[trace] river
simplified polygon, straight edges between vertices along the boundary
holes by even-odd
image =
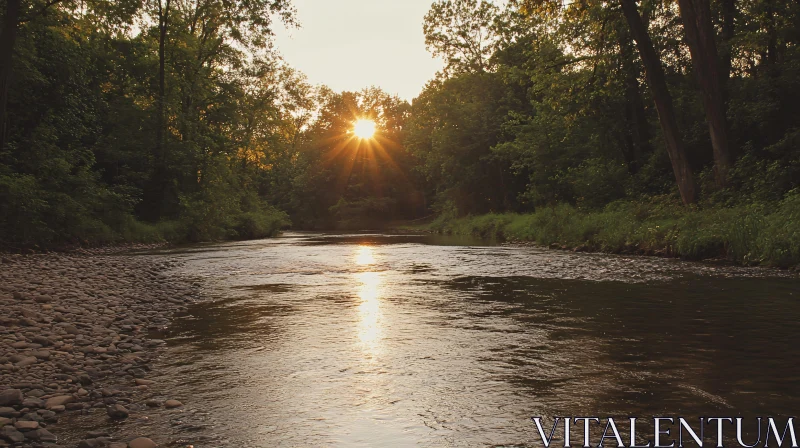
[[[195,247],[169,252],[183,261],[180,274],[195,278],[214,300],[196,305],[175,321],[166,337],[170,346],[154,379],[187,405],[180,413],[160,410],[164,417],[145,422],[153,433],[199,447],[403,447],[542,446],[530,416],[668,416],[753,415],[792,416],[800,396],[800,346],[797,342],[800,284],[796,278],[771,270],[708,265],[666,259],[576,253],[419,235],[288,233],[276,239]]]

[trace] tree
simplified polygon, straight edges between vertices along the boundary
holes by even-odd
[[[490,58],[498,38],[494,23],[498,15],[498,8],[491,2],[484,0],[437,0],[424,18],[423,30],[427,48],[436,56],[443,56],[446,64],[445,73],[482,72],[490,68]]]
[[[691,167],[688,160],[683,140],[678,127],[671,95],[667,86],[660,58],[656,52],[651,39],[637,8],[634,0],[620,0],[623,11],[630,28],[633,37],[636,42],[645,70],[646,78],[654,99],[666,145],[682,200],[686,205],[696,202],[697,191]]]
[[[703,103],[710,133],[715,164],[714,169],[715,179],[718,187],[725,187],[728,183],[727,178],[732,162],[731,152],[727,126],[726,111],[723,87],[724,83],[722,77],[729,74],[725,72],[720,72],[719,61],[711,15],[709,0],[678,0],[683,21],[686,37],[690,50],[693,64],[697,79],[701,88]],[[729,23],[722,26],[731,26]]]

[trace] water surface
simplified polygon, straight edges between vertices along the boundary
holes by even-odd
[[[540,446],[531,415],[626,416],[794,415],[800,395],[800,369],[796,325],[800,312],[798,280],[774,271],[714,266],[663,259],[570,253],[531,247],[503,246],[414,235],[356,235],[291,233],[272,240],[202,246],[174,253],[186,262],[179,273],[197,279],[215,300],[193,306],[188,314],[175,322],[168,338],[170,347],[155,380],[188,405],[180,412],[159,410],[168,417],[147,423],[165,441],[179,440],[200,447],[429,447]]]

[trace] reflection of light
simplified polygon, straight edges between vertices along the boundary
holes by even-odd
[[[373,249],[368,246],[359,246],[358,251],[356,255],[356,263],[359,265],[370,265],[375,263],[375,259],[373,253]]]
[[[362,301],[358,308],[360,317],[358,332],[360,341],[367,345],[369,350],[373,352],[377,349],[376,344],[380,338],[381,332],[381,309],[380,294],[381,278],[379,273],[375,272],[364,272],[356,275],[357,279],[361,282],[358,295]]]

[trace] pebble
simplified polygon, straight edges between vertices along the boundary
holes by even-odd
[[[154,448],[158,446],[153,440],[144,437],[140,437],[129,442],[128,447],[131,448]]]
[[[129,415],[129,411],[123,406],[119,404],[115,404],[106,408],[107,413],[110,418],[116,420],[121,420],[127,418]]]
[[[17,421],[14,426],[17,430],[22,431],[27,431],[34,430],[39,428],[39,423],[35,421]]]
[[[168,327],[172,315],[200,296],[200,284],[166,273],[178,262],[166,256],[133,257],[120,254],[118,249],[108,248],[49,254],[3,255],[4,264],[0,274],[0,390],[0,447],[10,445],[35,446],[56,441],[56,436],[42,426],[55,422],[66,412],[88,413],[100,406],[116,419],[129,416],[128,407],[138,412],[161,402],[152,398],[151,388],[156,388],[157,383],[143,378],[152,374],[150,362],[164,348],[164,341],[151,338],[149,330]],[[98,436],[81,441],[82,446],[108,446],[111,438]],[[150,439],[143,439],[141,447],[156,446]]]
[[[21,391],[17,389],[8,389],[0,392],[0,406],[4,407],[22,404],[23,399],[23,395]]]
[[[171,399],[164,402],[164,406],[168,409],[176,408],[179,407],[183,406],[183,403],[177,400]]]
[[[12,426],[7,425],[0,428],[0,439],[2,439],[12,443],[22,443],[25,439],[24,435]]]
[[[45,403],[45,408],[49,409],[54,410],[53,408],[60,406],[65,406],[65,405],[74,401],[74,397],[70,395],[61,395],[63,396],[58,396],[47,399]]]

